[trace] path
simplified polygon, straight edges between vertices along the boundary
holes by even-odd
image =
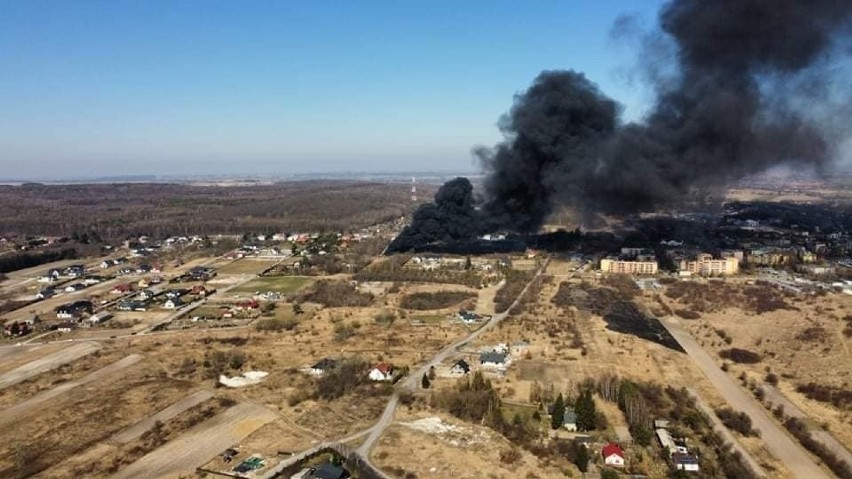
[[[158,412],[145,418],[131,426],[115,434],[110,440],[110,442],[125,444],[130,442],[139,437],[152,428],[157,421],[165,422],[173,418],[179,414],[213,397],[213,393],[206,390],[202,390],[188,396]]]
[[[741,456],[753,473],[759,477],[766,477],[766,473],[753,457],[742,445],[739,441],[721,421],[716,415],[714,411],[707,405],[696,391],[690,388],[688,391],[695,401],[696,405],[708,418],[712,423],[714,431],[718,433],[722,439],[731,445],[735,451],[739,452]]]
[[[683,348],[693,362],[703,373],[726,402],[735,410],[743,412],[751,418],[754,428],[760,430],[762,441],[770,452],[786,465],[794,477],[812,479],[830,477],[821,469],[813,458],[777,423],[773,419],[761,404],[741,389],[736,382],[721,369],[712,358],[681,325],[680,321],[672,317],[660,318],[660,321]]]
[[[1,375],[0,376],[0,390],[19,383],[43,373],[59,367],[76,360],[84,356],[91,354],[100,349],[99,345],[92,343],[86,342],[84,343],[78,343],[47,355],[43,357],[27,363]]]
[[[784,414],[789,417],[793,417],[804,421],[806,425],[810,426],[814,421],[810,419],[808,415],[794,403],[788,399],[777,389],[769,384],[763,384],[762,387],[766,395],[766,400],[770,402],[774,405],[783,405],[784,409]],[[852,466],[852,452],[848,449],[829,432],[822,428],[818,427],[814,428],[808,427],[808,431],[814,439],[820,442],[844,461],[848,464]]]
[[[147,454],[113,476],[114,479],[169,477],[181,474],[192,474],[196,468],[201,466],[226,449],[241,441],[262,426],[276,419],[276,415],[264,407],[250,403],[240,403],[192,428],[182,435]]]
[[[421,367],[411,373],[397,385],[397,390],[388,403],[382,415],[364,442],[357,451],[369,465],[369,454],[376,442],[391,422],[399,400],[399,391],[411,392],[417,388],[423,375],[428,373],[432,367],[436,367],[446,360],[449,356],[456,353],[458,349],[465,346],[493,328],[510,315],[509,313],[526,293],[533,281],[545,271],[548,263],[544,262],[540,268],[506,311],[495,315],[480,328],[466,336],[454,342],[440,351]]]

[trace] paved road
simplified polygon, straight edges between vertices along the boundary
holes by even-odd
[[[427,362],[404,379],[397,386],[397,390],[392,397],[379,420],[373,427],[367,438],[357,451],[369,465],[369,454],[376,442],[392,421],[399,399],[399,392],[409,392],[417,389],[423,375],[428,373],[430,368],[438,366],[450,356],[494,327],[509,316],[509,312],[514,308],[527,291],[531,283],[546,270],[547,262],[545,262],[507,310],[494,316],[480,328],[466,336],[454,342],[440,351]]]
[[[774,405],[783,405],[785,416],[794,417],[804,421],[808,424],[813,422],[804,411],[788,399],[772,385],[764,384],[763,388],[766,394],[766,399]],[[821,428],[809,428],[809,432],[813,438],[820,442],[836,454],[843,460],[852,466],[852,452],[848,449],[829,432]]]
[[[0,412],[0,430],[4,426],[17,420],[36,406],[63,394],[74,388],[103,379],[124,369],[134,364],[142,359],[142,355],[132,354],[118,361],[112,363],[77,380],[64,383],[49,390],[45,391]]]
[[[709,354],[699,345],[688,331],[682,327],[680,321],[672,317],[660,318],[661,322],[683,348],[728,404],[735,410],[745,412],[751,419],[754,427],[761,431],[762,441],[770,452],[783,462],[795,478],[812,479],[830,477],[819,467],[815,461],[769,414],[759,402],[740,388],[737,383],[720,368]]]
[[[84,356],[91,354],[100,349],[96,343],[83,342],[78,343],[22,365],[4,374],[0,375],[0,390],[19,383],[45,372],[49,371],[76,360]]]

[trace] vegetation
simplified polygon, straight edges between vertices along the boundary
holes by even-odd
[[[531,280],[536,273],[533,271],[509,270],[506,273],[504,285],[497,291],[494,299],[496,312],[501,313],[507,311],[511,305],[518,297],[525,287]]]
[[[411,282],[458,284],[470,287],[478,287],[482,285],[483,279],[475,270],[454,270],[450,269],[424,270],[417,268],[408,268],[404,266],[411,256],[402,254],[393,256],[382,261],[378,261],[358,271],[354,278],[359,281]]]
[[[448,308],[466,300],[477,297],[475,293],[466,291],[440,291],[438,292],[419,292],[406,295],[401,299],[400,304],[402,308],[417,310],[431,310]]]
[[[837,454],[820,442],[814,439],[803,422],[796,418],[790,417],[783,423],[787,429],[804,447],[817,456],[841,479],[852,479],[852,466],[838,457]]]
[[[54,185],[33,184],[17,186],[0,186],[0,221],[8,233],[70,236],[75,232],[109,242],[144,235],[160,238],[172,235],[241,234],[250,231],[267,234],[285,231],[351,231],[372,225],[396,220],[410,210],[408,185],[402,184],[323,180],[319,181],[285,182],[268,185],[236,186],[198,186],[171,184],[126,183],[122,184]],[[19,214],[20,204],[27,204],[28,215]]]
[[[367,306],[371,304],[373,300],[373,295],[369,293],[363,293],[358,291],[357,287],[349,282],[343,281],[322,280],[315,283],[311,289],[300,296],[299,300],[304,301],[318,303],[328,307],[340,307]]]
[[[797,386],[796,390],[810,399],[825,403],[831,404],[840,409],[845,409],[852,408],[852,390],[842,387],[838,387],[829,385],[817,384],[813,382]]]
[[[296,318],[270,318],[266,319],[261,319],[254,323],[255,328],[259,331],[274,331],[272,332],[290,331],[294,330],[297,326],[299,322]]]
[[[797,309],[786,302],[789,293],[783,292],[770,283],[763,281],[758,281],[753,285],[742,287],[732,284],[721,282],[710,284],[694,282],[679,281],[669,285],[666,290],[665,295],[671,299],[677,300],[693,313],[702,313],[720,311],[730,307],[736,307],[748,312],[759,314],[785,309],[792,310]]]
[[[19,253],[0,256],[0,273],[5,273],[41,265],[56,261],[68,259],[75,259],[78,255],[76,249],[72,248],[64,248],[58,250],[30,253]],[[19,215],[23,217],[29,215]]]
[[[315,398],[327,400],[332,400],[343,396],[353,391],[360,386],[368,382],[367,375],[369,368],[369,364],[363,360],[357,359],[348,359],[338,362],[336,366],[327,371],[317,380]]]
[[[752,422],[750,417],[743,412],[738,412],[728,408],[717,408],[715,413],[727,428],[738,432],[744,436],[759,436],[759,432],[752,428]]]
[[[731,348],[719,351],[719,356],[725,359],[727,359],[736,363],[747,364],[753,364],[761,362],[761,356],[757,353],[748,350],[737,348]]]

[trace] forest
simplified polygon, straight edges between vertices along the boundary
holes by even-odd
[[[295,231],[353,231],[365,227],[398,219],[413,208],[408,184],[317,180],[246,186],[202,186],[144,183],[50,185],[31,183],[18,186],[0,185],[0,234],[68,236],[84,235],[94,240],[109,242],[144,235],[160,238],[173,235],[268,233]]]

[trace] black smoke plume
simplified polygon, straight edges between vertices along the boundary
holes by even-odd
[[[505,140],[493,147],[474,150],[485,170],[484,201],[476,211],[466,201],[460,218],[436,213],[457,211],[437,203],[418,210],[406,236],[436,242],[489,231],[536,232],[555,207],[568,205],[585,215],[621,215],[658,209],[697,192],[720,189],[732,181],[779,164],[804,165],[819,170],[828,164],[837,140],[811,111],[849,111],[848,91],[837,92],[833,67],[841,55],[849,52],[852,0],[673,0],[660,11],[658,37],[667,48],[644,48],[639,63],[657,69],[649,77],[657,97],[649,114],[641,123],[624,123],[619,118],[620,106],[580,73],[569,71],[543,71],[527,91],[516,96],[510,112],[499,122]],[[830,119],[838,124],[849,124],[848,115]],[[666,53],[674,54],[667,64]]]

